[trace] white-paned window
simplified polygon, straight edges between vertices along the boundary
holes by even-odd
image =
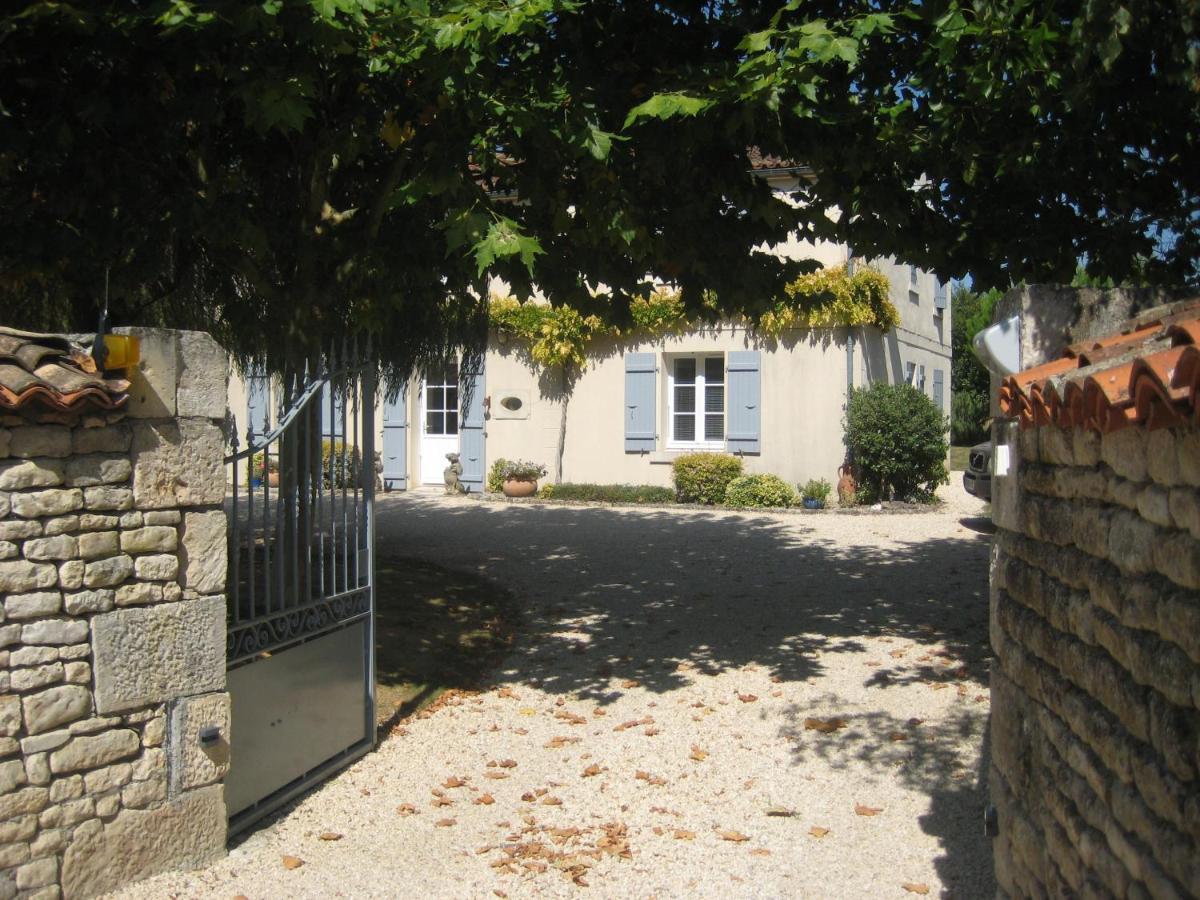
[[[925,365],[918,366],[918,373],[916,387],[924,393],[926,384],[926,374]]]
[[[905,383],[910,385],[915,386],[916,367],[915,363],[909,362],[905,364]]]
[[[722,354],[669,357],[668,367],[668,388],[669,446],[679,448],[696,448],[719,449],[725,447],[725,362]]]

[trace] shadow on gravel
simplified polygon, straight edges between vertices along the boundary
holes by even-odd
[[[472,502],[438,505],[404,501],[379,505],[380,555],[397,551],[478,572],[524,595],[542,594],[524,616],[530,635],[519,642],[506,668],[550,691],[569,692],[602,702],[614,693],[610,679],[634,679],[651,691],[666,692],[686,684],[688,675],[675,669],[683,661],[708,674],[756,662],[784,681],[803,681],[823,673],[822,655],[861,649],[859,638],[886,635],[928,643],[941,642],[957,666],[886,667],[873,671],[867,684],[882,687],[908,680],[965,679],[988,682],[987,586],[988,536],[968,531],[953,539],[929,539],[888,549],[846,548],[751,513],[730,521],[702,513],[595,508],[502,506]],[[864,534],[886,532],[888,516],[863,521]]]
[[[653,692],[666,693],[690,682],[688,669],[714,673],[755,663],[783,682],[810,681],[822,675],[829,655],[863,650],[863,638],[887,636],[941,649],[940,655],[909,648],[905,659],[883,657],[863,678],[868,690],[921,682],[956,692],[965,681],[964,712],[932,729],[880,713],[854,717],[843,730],[815,741],[813,732],[793,744],[798,765],[817,753],[836,766],[838,759],[860,759],[880,771],[896,771],[903,782],[932,798],[922,828],[939,837],[946,851],[936,862],[942,880],[956,897],[990,892],[990,850],[980,818],[986,801],[986,756],[977,772],[958,762],[954,745],[985,739],[986,707],[975,696],[987,694],[989,660],[987,578],[990,535],[982,520],[963,520],[958,535],[886,547],[844,546],[819,536],[811,527],[748,513],[733,519],[703,512],[428,502],[418,497],[378,504],[380,553],[399,549],[449,567],[476,571],[511,588],[524,604],[522,630],[496,681],[527,684],[604,703],[620,696],[620,681],[628,679]],[[864,541],[889,534],[891,516],[861,517]],[[796,708],[791,728],[803,731],[806,712]]]
[[[826,734],[805,727],[804,722],[814,711],[793,706],[788,712],[789,723],[781,734],[793,744],[793,763],[799,767],[816,758],[837,769],[856,761],[890,774],[906,787],[928,796],[931,808],[920,820],[923,831],[938,838],[945,852],[933,860],[947,897],[985,897],[994,891],[991,870],[991,845],[983,830],[983,814],[988,798],[986,779],[990,757],[989,718],[964,710],[935,725],[916,719],[899,719],[882,711],[850,716],[842,729]],[[983,745],[983,753],[976,763],[965,760],[958,747]],[[875,805],[870,786],[863,787],[861,796],[845,799],[869,806]],[[973,695],[963,702],[975,701]]]

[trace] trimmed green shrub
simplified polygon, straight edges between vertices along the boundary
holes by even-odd
[[[353,489],[356,483],[361,465],[361,456],[358,448],[348,449],[341,439],[323,439],[322,444],[321,476],[324,488]]]
[[[486,488],[488,492],[495,493],[500,493],[503,489],[503,483],[505,479],[505,471],[508,464],[507,460],[503,458],[497,458],[492,464],[489,469],[486,482]]]
[[[847,406],[845,424],[845,444],[860,473],[858,481],[858,501],[868,503],[890,499],[931,503],[937,485],[948,483],[946,420],[931,399],[910,385],[875,384],[868,388],[854,389]]]
[[[813,500],[823,503],[827,500],[832,490],[832,486],[828,480],[824,479],[810,479],[801,489],[801,498]]]
[[[790,484],[773,474],[750,474],[735,478],[728,483],[724,500],[727,505],[739,507],[788,507],[796,502],[796,492]]]
[[[673,479],[676,495],[679,501],[712,505],[724,502],[727,488],[730,482],[742,474],[742,462],[739,457],[723,454],[699,452],[685,454],[675,459],[673,466]]]
[[[662,486],[617,484],[561,483],[556,485],[547,485],[539,491],[539,496],[559,500],[640,504],[656,504],[671,503],[675,501],[675,492],[670,488]]]

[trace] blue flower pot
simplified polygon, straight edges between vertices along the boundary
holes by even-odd
[[[824,508],[824,501],[805,497],[807,498],[803,498],[803,504],[806,509],[820,509]]]

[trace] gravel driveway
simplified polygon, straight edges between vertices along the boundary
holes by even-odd
[[[526,608],[523,635],[488,692],[453,699],[397,731],[372,754],[237,846],[227,858],[201,872],[161,876],[127,890],[122,896],[315,897],[907,897],[911,893],[974,898],[994,895],[989,845],[979,826],[986,795],[988,536],[979,503],[952,484],[939,512],[889,515],[767,514],[492,503],[417,493],[385,497],[378,505],[379,552],[424,558],[448,567],[478,571],[513,589]],[[304,863],[285,868],[285,855]]]

